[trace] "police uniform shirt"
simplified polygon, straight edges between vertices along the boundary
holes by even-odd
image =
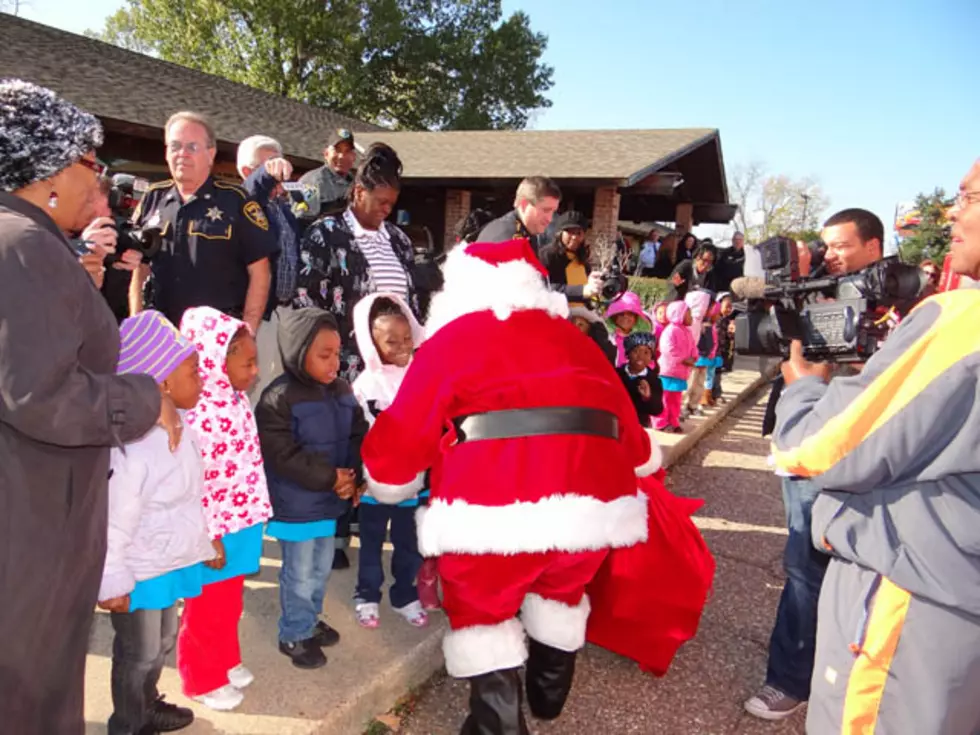
[[[301,177],[300,183],[304,185],[315,185],[319,188],[320,207],[319,212],[310,212],[308,217],[317,217],[325,215],[336,215],[342,213],[348,206],[348,194],[353,181],[353,175],[341,176],[328,166],[328,164],[308,172]]]
[[[241,186],[209,178],[186,202],[182,202],[172,179],[150,186],[133,217],[137,227],[159,227],[162,232],[162,248],[150,263],[155,284],[155,306],[177,326],[185,309],[197,306],[209,306],[241,318],[249,283],[248,265],[276,254],[279,247],[262,207]]]
[[[481,242],[506,242],[514,239],[527,238],[537,256],[541,247],[539,236],[531,235],[518,215],[515,209],[501,217],[488,223],[480,233],[476,241]]]

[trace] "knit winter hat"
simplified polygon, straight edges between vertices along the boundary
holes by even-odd
[[[651,332],[634,332],[625,338],[624,343],[624,351],[628,354],[635,348],[639,346],[646,346],[652,349],[656,337]]]
[[[53,91],[19,79],[0,79],[0,191],[15,191],[33,183],[50,178],[82,158],[83,154],[98,148],[103,142],[102,126],[95,117],[56,95]]]
[[[124,320],[120,327],[121,342],[117,373],[122,374],[147,374],[154,378],[157,383],[162,383],[182,362],[195,353],[195,348],[159,311],[147,310]]]

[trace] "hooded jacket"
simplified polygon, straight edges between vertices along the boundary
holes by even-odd
[[[264,522],[272,515],[255,422],[247,395],[234,389],[229,381],[226,369],[227,352],[234,336],[240,329],[250,329],[245,323],[210,307],[196,307],[186,311],[181,321],[181,333],[195,345],[199,353],[202,384],[201,398],[193,409],[187,413],[185,422],[193,431],[204,462],[204,488],[202,501],[205,509],[210,537],[220,538]]]
[[[690,329],[684,322],[689,309],[688,305],[682,301],[677,301],[670,304],[667,309],[667,316],[669,323],[664,329],[660,338],[660,357],[658,362],[661,376],[687,380],[691,372],[691,367],[682,363],[686,360],[696,360],[698,356],[697,345]]]
[[[354,306],[352,317],[357,347],[364,361],[364,370],[353,383],[352,390],[369,426],[373,424],[376,416],[392,404],[408,368],[383,364],[371,334],[370,313],[375,301],[382,297],[388,298],[397,304],[410,325],[415,350],[420,347],[425,335],[424,331],[405,301],[396,294],[382,292],[366,296]],[[369,503],[371,498],[384,504],[396,504],[413,498],[424,486],[424,473],[420,473],[413,481],[405,485],[391,485],[376,482],[370,476],[366,475],[367,489],[365,500]]]
[[[338,468],[354,469],[361,476],[360,448],[368,426],[349,384],[340,378],[329,384],[317,383],[304,369],[306,355],[317,333],[329,319],[327,312],[314,308],[303,308],[282,314],[277,336],[285,372],[265,389],[256,407],[256,417],[275,521],[299,523],[340,518],[348,511],[351,502],[339,498],[334,491]]]

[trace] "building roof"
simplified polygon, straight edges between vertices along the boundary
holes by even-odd
[[[665,129],[659,130],[506,131],[374,132],[360,136],[359,144],[381,141],[391,145],[402,159],[406,175],[414,179],[453,180],[520,180],[526,176],[545,173],[555,180],[576,180],[603,181],[629,187],[696,148],[717,140],[719,131],[712,129]]]
[[[205,113],[214,124],[219,140],[234,144],[251,135],[268,134],[280,141],[286,152],[315,162],[320,161],[326,132],[342,126],[355,131],[382,129],[374,125],[182,66],[0,12],[0,77],[18,77],[52,89],[82,108],[108,121],[118,121],[147,128],[158,134],[171,114],[183,109]]]

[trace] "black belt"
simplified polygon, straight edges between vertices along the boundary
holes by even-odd
[[[551,435],[587,435],[615,439],[619,437],[618,419],[615,415],[603,410],[572,407],[550,407],[496,411],[461,417],[454,419],[458,442]]]

